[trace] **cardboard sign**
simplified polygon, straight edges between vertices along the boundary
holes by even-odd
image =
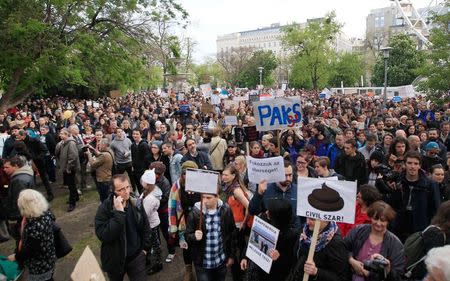
[[[224,121],[225,125],[237,125],[238,123],[237,116],[233,115],[231,116],[226,116],[224,117]]]
[[[217,194],[218,183],[219,177],[219,173],[217,172],[205,170],[195,169],[186,169],[186,191],[198,192],[199,193]]]
[[[214,106],[208,103],[202,103],[201,110],[203,114],[207,114],[216,112],[214,110]]]
[[[263,180],[265,180],[269,183],[276,182],[281,182],[285,181],[284,162],[283,158],[281,156],[268,158],[264,158],[260,159],[247,156],[248,177],[250,182],[255,183],[259,183]]]
[[[341,181],[325,178],[299,178],[298,181],[302,191],[297,193],[297,215],[325,221],[331,221],[348,223],[353,224],[355,217],[355,211],[357,187],[356,182],[346,181]]]
[[[227,99],[228,100],[224,100],[224,105],[225,109],[229,109],[231,108],[238,109],[239,107],[239,101],[235,100],[231,100]]]
[[[266,101],[261,101],[253,103],[253,108],[255,114],[256,124],[258,131],[266,131],[287,128],[297,128],[301,126],[302,116],[300,99],[297,97],[290,97],[288,98],[284,97]]]
[[[272,258],[268,254],[268,250],[276,248],[277,241],[279,234],[279,230],[270,224],[264,221],[260,217],[255,216],[248,243],[248,246],[246,252],[246,256],[267,273],[270,273],[272,262]]]
[[[87,281],[85,280],[94,281],[106,281],[102,271],[94,255],[89,246],[86,247],[76,265],[71,275],[71,279],[74,281]]]

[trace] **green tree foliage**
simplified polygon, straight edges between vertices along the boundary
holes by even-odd
[[[244,69],[247,62],[253,54],[254,49],[250,47],[240,47],[236,48],[232,48],[229,50],[218,53],[217,57],[217,61],[221,66],[225,75],[225,79],[228,84],[233,85],[238,85],[241,75]]]
[[[291,25],[285,28],[284,32],[283,43],[286,49],[292,51],[292,74],[290,77],[290,85],[297,87],[301,87],[309,89],[317,89],[325,87],[328,82],[330,74],[330,67],[335,58],[335,52],[330,45],[339,33],[341,26],[335,19],[335,13],[330,13],[324,18],[309,21],[307,26],[304,28],[296,24]]]
[[[426,61],[419,73],[426,78],[419,84],[419,88],[427,93],[429,98],[435,102],[440,104],[450,101],[449,91],[450,89],[450,44],[450,11],[442,15],[435,15],[432,20],[437,27],[431,31],[430,38],[430,42],[432,43],[426,55]],[[450,1],[446,2],[447,11],[449,11],[450,5]]]
[[[270,86],[274,83],[272,75],[273,71],[277,66],[277,60],[273,52],[269,50],[270,51],[258,51],[254,52],[252,56],[248,60],[245,65],[243,70],[240,74],[239,81],[238,83],[240,87],[244,87],[255,88],[260,82],[260,78],[259,67],[263,67],[262,76],[262,81],[263,85]]]
[[[100,1],[80,0],[5,0],[0,2],[0,80],[0,86],[5,92],[0,102],[0,110],[18,104],[29,95],[45,93],[49,88],[63,90],[71,87],[88,89],[89,93],[97,94],[115,88],[126,89],[141,86],[146,76],[142,44],[147,33],[146,27],[157,13],[164,13],[174,20],[188,16],[176,0],[106,0]],[[154,7],[163,7],[154,11]]]
[[[213,61],[212,59],[208,59],[203,63],[198,65],[194,65],[192,70],[193,70],[193,78],[190,82],[195,85],[198,86],[202,84],[211,83],[213,87],[216,87],[221,81],[225,81],[225,77],[224,74],[223,69],[218,63]]]
[[[389,47],[391,47],[390,54],[388,61],[387,82],[388,86],[398,86],[411,84],[417,76],[417,70],[422,64],[424,60],[423,55],[420,51],[416,50],[416,46],[412,39],[407,34],[398,34],[391,37],[389,41]],[[372,79],[372,83],[376,86],[383,86],[384,82],[384,61],[383,52],[381,51],[375,64]]]
[[[352,53],[341,53],[337,58],[332,67],[329,82],[329,86],[334,87],[341,87],[341,80],[345,86],[349,87],[353,86],[357,86],[360,80],[361,75],[363,75],[364,71],[363,62],[360,55]]]

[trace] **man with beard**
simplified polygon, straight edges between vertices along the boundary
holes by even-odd
[[[285,177],[286,177],[285,181],[276,183],[272,183],[268,184],[265,180],[259,183],[258,190],[254,195],[249,203],[249,213],[252,215],[258,215],[266,211],[268,205],[268,201],[274,199],[284,199],[289,200],[292,206],[293,210],[297,210],[297,185],[291,181],[293,181],[293,169],[291,163],[285,159],[284,164]],[[292,223],[295,228],[299,228],[301,225],[300,218],[294,211],[293,214]]]

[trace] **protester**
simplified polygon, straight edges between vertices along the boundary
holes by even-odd
[[[356,148],[356,144],[355,140],[347,140],[344,145],[344,153],[339,156],[336,160],[335,171],[344,177],[348,181],[357,181],[358,186],[367,183],[367,171],[366,162],[364,157]]]
[[[76,143],[73,137],[71,137],[67,129],[61,129],[59,134],[61,141],[57,145],[55,150],[55,154],[57,163],[57,168],[59,172],[63,174],[63,180],[65,184],[69,187],[69,197],[68,204],[69,202],[68,212],[72,212],[76,208],[76,203],[79,199],[79,195],[77,191],[76,182],[76,176],[79,172],[81,168],[79,154]]]
[[[100,141],[98,146],[99,150],[94,149],[91,145],[87,151],[86,151],[88,162],[95,173],[96,177],[95,181],[100,200],[102,202],[106,200],[108,196],[111,189],[110,184],[112,177],[112,170],[114,162],[113,154],[109,147],[110,143],[109,139],[105,138]],[[95,157],[91,154],[94,153]]]
[[[186,240],[193,253],[197,253],[193,257],[197,279],[199,281],[224,281],[226,276],[227,268],[233,265],[236,250],[235,237],[236,227],[230,207],[225,203],[220,200],[217,194],[202,194],[201,202],[196,203],[191,213],[189,213],[186,225]]]
[[[132,136],[131,154],[133,171],[132,175],[137,186],[138,191],[141,193],[142,191],[142,187],[140,183],[140,179],[144,173],[145,170],[148,169],[149,165],[146,165],[146,160],[150,155],[150,151],[149,146],[146,140],[142,139],[141,131],[138,129],[134,129],[131,134]]]
[[[20,240],[14,254],[8,256],[8,260],[12,261],[16,261],[22,266],[28,269],[28,280],[39,280],[48,281],[53,280],[53,276],[56,262],[56,256],[54,240],[54,224],[55,218],[49,209],[49,204],[41,193],[32,189],[24,189],[20,194],[17,203],[21,216]]]
[[[195,162],[200,169],[213,170],[212,164],[209,155],[201,151],[197,151],[197,145],[195,140],[193,139],[187,139],[184,143],[184,144],[188,151],[183,157],[180,162],[183,163],[186,161],[191,161]]]
[[[405,263],[403,246],[401,242],[394,234],[387,230],[388,225],[395,217],[395,211],[387,204],[381,201],[371,204],[367,210],[367,214],[371,220],[371,224],[363,224],[358,226],[350,231],[344,240],[347,249],[350,253],[348,261],[354,271],[353,280],[357,281],[362,280],[400,280],[404,271]],[[383,272],[377,271],[377,261],[382,261]],[[372,262],[372,266],[367,265]]]
[[[115,174],[112,180],[112,193],[98,208],[95,218],[95,233],[102,244],[101,249],[101,258],[102,268],[108,275],[110,281],[122,281],[126,273],[130,280],[142,281],[146,279],[146,256],[151,247],[150,241],[151,231],[145,209],[138,205],[136,199],[130,193],[132,187],[128,177],[123,174]]]

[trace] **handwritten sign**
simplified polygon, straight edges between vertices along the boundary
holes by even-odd
[[[357,186],[356,182],[335,180],[326,178],[299,178],[298,181],[302,191],[297,193],[297,215],[325,221],[331,221],[348,223],[353,224],[355,217],[356,196]]]
[[[279,230],[270,224],[264,221],[260,217],[255,216],[249,239],[248,246],[246,252],[246,256],[250,259],[257,265],[266,272],[269,273],[272,265],[272,258],[268,254],[269,249],[275,249],[277,242],[279,234]]]
[[[232,108],[237,109],[239,108],[239,101],[237,100],[232,99],[234,100],[225,99],[227,100],[224,100],[224,108],[227,109],[228,109]]]
[[[225,125],[237,125],[238,123],[237,116],[233,115],[231,116],[226,116],[224,117],[224,121]]]
[[[217,194],[218,182],[219,178],[219,174],[220,173],[206,170],[194,169],[186,169],[186,191],[190,191],[194,192],[212,194]]]
[[[299,97],[291,97],[289,98],[279,98],[271,100],[255,102],[253,105],[254,112],[255,114],[256,124],[258,131],[266,131],[278,129],[289,128],[296,128],[300,127],[302,119],[301,104]]]
[[[250,182],[254,183],[258,183],[262,181],[262,180],[266,180],[268,183],[285,181],[284,165],[284,161],[281,156],[275,157],[258,159],[248,156],[247,157],[248,177]]]

